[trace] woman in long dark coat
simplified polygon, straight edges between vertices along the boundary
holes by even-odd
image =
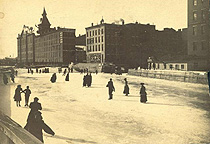
[[[53,74],[50,80],[52,83],[55,83],[57,78],[56,73],[53,73]]]
[[[44,143],[43,138],[43,134],[42,130],[46,131],[45,132],[54,136],[55,134],[55,132],[44,122],[40,111],[35,111],[37,112],[33,113],[30,120],[28,120],[26,126],[24,128],[38,139],[42,142]]]
[[[139,83],[141,84],[140,95],[140,102],[145,103],[146,103],[147,99],[146,87],[145,89],[144,84],[145,83]]]
[[[21,94],[23,91],[21,87],[21,85],[18,85],[15,91],[14,100],[15,101],[16,101],[17,108],[18,106],[22,106],[20,104],[21,98]]]
[[[69,71],[66,76],[65,81],[69,81]]]
[[[125,77],[124,82],[125,80],[125,84],[123,93],[127,96],[128,96],[129,92],[129,88],[127,79]]]

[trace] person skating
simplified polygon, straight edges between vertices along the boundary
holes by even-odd
[[[86,75],[84,75],[83,80],[83,87],[85,87],[87,82],[86,81]]]
[[[109,99],[107,100],[111,100],[113,97],[113,96],[112,92],[115,91],[115,90],[112,79],[110,77],[110,80],[106,86],[107,88],[108,86],[109,95]]]
[[[66,68],[63,73],[63,76],[66,74],[67,70]]]
[[[65,81],[69,81],[69,72],[68,72],[65,78]]]
[[[129,88],[127,79],[125,77],[124,81],[125,81],[124,91],[122,92],[126,95],[124,96],[128,96],[129,92]]]
[[[5,73],[3,73],[3,82],[6,86],[8,83],[8,79]]]
[[[33,114],[38,111],[41,110],[42,110],[41,102],[40,104],[38,101],[39,99],[36,97],[35,97],[33,102],[30,103],[29,108],[31,109],[28,116],[27,121],[30,121],[31,118],[33,118]]]
[[[140,92],[140,102],[145,103],[147,102],[147,97],[146,88],[144,87],[144,83],[140,83],[141,87]]]
[[[28,87],[24,90],[25,96],[25,106],[28,106],[29,96],[30,98],[31,90],[30,91],[29,86],[26,86]]]
[[[20,86],[19,84],[15,90],[14,101],[16,101],[16,102],[17,107],[22,105],[20,105],[21,97],[21,93],[23,93],[23,91],[21,87],[21,85]]]
[[[39,111],[37,111],[32,114],[34,115],[31,115],[31,119],[28,120],[24,128],[25,129],[33,135],[43,143],[44,143],[43,138],[43,134],[42,130],[46,131],[45,132],[54,136],[55,134],[55,133],[43,120],[43,118],[41,114],[43,114]]]
[[[10,77],[13,83],[15,83],[15,77],[13,73],[12,74],[11,72]]]
[[[52,83],[55,83],[57,78],[56,73],[53,73],[53,74],[50,80]]]

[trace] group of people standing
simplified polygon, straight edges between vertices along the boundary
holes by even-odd
[[[17,85],[17,88],[15,89],[14,100],[15,102],[16,100],[16,106],[19,107],[21,106],[20,103],[22,99],[21,97],[21,93],[24,93],[25,95],[25,106],[28,106],[29,98],[31,94],[31,90],[30,90],[28,85],[24,91],[21,87],[21,85]]]
[[[86,73],[88,74],[84,75],[83,80],[83,87],[88,86],[86,87],[90,87],[92,83],[92,76],[90,72],[90,74]]]
[[[144,85],[144,83],[140,83],[141,86],[140,91],[140,102],[145,103],[147,102],[147,96],[146,89]],[[108,87],[109,98],[108,100],[114,99],[113,98],[113,94],[112,94],[115,90],[115,88],[112,80],[111,77],[109,81],[106,86],[107,87]],[[123,94],[125,94],[125,96],[128,96],[129,92],[129,88],[127,78],[124,79],[125,83],[124,90],[123,89]]]
[[[16,70],[15,72],[14,69],[12,69],[10,73],[10,78],[13,83],[15,83],[15,74],[17,77],[18,71]],[[6,74],[7,73],[3,73],[3,83],[6,85],[9,83],[8,78]]]

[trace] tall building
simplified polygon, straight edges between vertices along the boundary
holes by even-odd
[[[155,25],[135,23],[131,23],[125,24],[121,18],[121,24],[117,24],[111,23],[113,24],[104,23],[103,18],[100,23],[101,24],[93,25],[93,24],[89,27],[86,28],[86,34],[87,56],[87,62],[100,63],[113,63],[117,65],[124,66],[130,68],[135,68],[139,66],[143,68],[147,68],[148,64],[147,63],[147,59],[152,56],[156,58],[161,60],[164,55],[169,57],[179,55],[186,53],[182,46],[182,30],[176,31],[173,29],[166,28],[161,31],[155,30]]]
[[[210,23],[209,24],[210,12],[210,1],[208,0],[188,0],[188,50],[189,60],[189,64],[188,68],[191,70],[209,70],[210,68],[209,61],[210,63],[210,36],[209,38],[210,33],[209,29]]]
[[[41,23],[36,27],[38,28],[37,35],[33,32],[33,28],[31,27],[24,26],[22,33],[18,35],[17,41],[18,45],[18,62],[19,64],[28,65],[60,65],[65,64],[65,65],[75,61],[75,29],[59,28],[61,27],[54,28],[50,28],[51,25],[47,17],[47,14],[44,7],[43,15],[42,13]]]

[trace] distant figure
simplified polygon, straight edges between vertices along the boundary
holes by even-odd
[[[123,94],[124,92],[125,96],[128,96],[129,92],[129,88],[128,83],[126,78],[124,79],[125,83]]]
[[[3,75],[3,81],[6,86],[8,83],[8,79],[5,73]]]
[[[112,79],[110,77],[110,80],[106,86],[107,88],[108,86],[109,94],[109,99],[107,100],[111,100],[113,97],[113,96],[112,92],[115,91],[115,90]]]
[[[95,74],[96,72],[96,76],[98,74],[98,70],[96,68]]]
[[[85,78],[86,78],[86,84],[89,88],[91,85],[92,81],[92,77],[91,72],[89,75],[88,72]]]
[[[25,96],[25,106],[28,106],[29,96],[30,98],[31,90],[30,91],[29,86],[26,86],[28,87],[24,90]]]
[[[33,75],[33,70],[31,70],[31,74]]]
[[[15,73],[16,77],[18,75],[18,71],[16,69]]]
[[[65,69],[63,73],[63,77],[67,72],[67,69]]]
[[[84,75],[83,80],[83,87],[85,87],[87,82],[86,81],[86,75]]]
[[[146,103],[147,99],[146,87],[145,89],[144,84],[145,83],[139,83],[141,84],[140,95],[140,102],[145,103]]]
[[[66,76],[65,81],[69,81],[69,71]]]
[[[10,77],[13,83],[15,83],[15,77],[13,73],[12,74],[11,72]]]
[[[39,73],[41,73],[42,72],[40,68]]]
[[[73,66],[71,69],[71,73],[73,73]]]
[[[36,68],[36,73],[38,73],[38,68]]]
[[[71,70],[70,72],[70,67],[68,67],[68,71],[70,74]]]
[[[28,67],[28,73],[30,73],[30,69]]]
[[[52,83],[55,83],[57,78],[56,73],[53,73],[53,74],[50,80]]]
[[[18,106],[22,106],[20,104],[21,98],[21,94],[23,91],[21,87],[21,85],[18,85],[16,89],[15,90],[14,101],[16,101],[17,108]]]
[[[54,136],[55,134],[55,132],[44,122],[41,114],[43,114],[39,111],[36,111],[33,115],[29,121],[27,121],[27,123],[25,127],[24,128],[38,139],[43,143],[44,143],[43,138],[43,134],[42,130],[46,131],[45,132]]]
[[[153,68],[155,71],[156,67],[156,64],[154,62],[153,64]]]

